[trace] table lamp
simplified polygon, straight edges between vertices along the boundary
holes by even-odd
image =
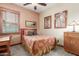
[[[73,32],[75,32],[75,26],[79,25],[78,21],[74,20],[69,24],[69,26],[73,26]]]

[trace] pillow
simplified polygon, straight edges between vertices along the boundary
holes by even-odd
[[[26,31],[25,29],[24,34],[24,35],[28,36],[37,35],[37,34],[36,30],[28,30]]]
[[[28,36],[32,36],[33,34],[33,32],[32,31],[28,31]]]

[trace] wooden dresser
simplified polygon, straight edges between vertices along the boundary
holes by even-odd
[[[79,55],[79,33],[77,32],[65,32],[64,35],[64,49],[68,52],[78,55]]]

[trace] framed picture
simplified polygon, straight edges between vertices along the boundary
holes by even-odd
[[[28,27],[33,27],[33,29],[36,25],[36,22],[32,21],[25,21],[25,26]]]
[[[51,21],[52,23],[51,18],[51,16],[46,16],[48,17],[44,17],[44,29],[50,29],[51,27]]]
[[[54,27],[55,28],[66,28],[67,24],[67,10],[60,12],[55,14]]]

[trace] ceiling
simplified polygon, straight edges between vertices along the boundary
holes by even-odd
[[[18,5],[24,8],[31,10],[35,12],[40,13],[50,8],[56,4],[54,3],[47,3],[46,2],[47,6],[42,6],[35,3],[30,4],[26,6],[22,5],[25,3],[16,3],[16,5]],[[34,6],[37,6],[37,10],[34,10]]]

